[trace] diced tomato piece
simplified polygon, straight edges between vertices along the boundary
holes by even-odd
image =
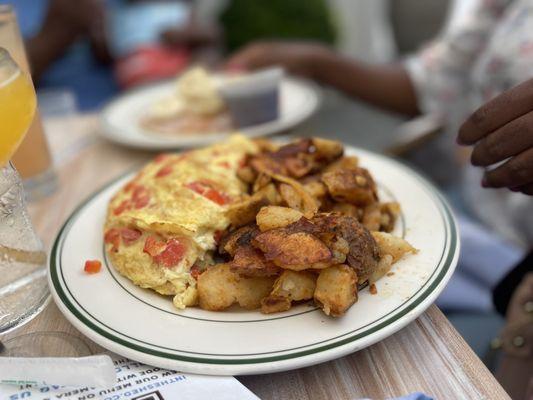
[[[158,255],[165,249],[166,245],[163,241],[158,240],[156,237],[152,236],[147,236],[143,250],[143,251],[153,257]]]
[[[191,182],[185,185],[188,188],[201,195],[205,192],[206,188],[202,183],[198,182],[194,181],[196,182]]]
[[[223,205],[228,203],[230,199],[228,196],[216,190],[211,188],[208,182],[195,181],[189,183],[185,186],[210,200],[220,205]]]
[[[225,161],[221,161],[223,162],[220,162],[217,164],[224,168],[229,169],[230,169],[230,165],[229,162]]]
[[[150,199],[150,195],[148,191],[145,186],[141,185],[137,185],[133,191],[132,195],[132,199],[134,207],[137,209],[143,208],[144,207],[149,203]]]
[[[140,230],[136,229],[122,228],[120,231],[120,235],[125,245],[129,246],[139,239],[141,237],[142,233]]]
[[[172,171],[173,169],[171,165],[167,165],[163,167],[156,173],[155,177],[163,177],[169,175]]]
[[[117,228],[112,228],[105,232],[104,238],[104,242],[107,244],[112,244],[112,246],[111,250],[115,252],[118,251],[118,248],[120,244],[120,232]]]
[[[160,153],[162,154],[158,154],[154,159],[154,162],[159,163],[163,161],[167,158],[168,158],[169,154],[167,153]]]
[[[247,158],[246,156],[239,160],[238,166],[241,168],[244,167],[247,163]]]
[[[125,211],[131,209],[131,204],[129,200],[123,200],[120,204],[113,212],[115,215],[119,215],[123,213]]]
[[[196,280],[197,280],[202,271],[201,271],[199,267],[196,264],[191,267],[190,272],[191,276]]]
[[[159,254],[153,257],[154,261],[159,264],[165,267],[170,268],[178,264],[182,260],[186,250],[185,246],[181,242],[174,238],[167,240],[166,248]]]
[[[144,196],[137,198],[135,202],[134,201],[134,205],[136,209],[140,209],[144,207],[149,204],[150,200],[150,196],[148,194]]]
[[[102,264],[100,261],[96,260],[87,260],[85,263],[84,267],[84,271],[89,274],[94,274],[100,272]]]
[[[214,202],[219,205],[223,205],[228,203],[229,201],[229,197],[224,194],[217,191],[213,189],[209,189],[202,195],[208,199]]]
[[[144,196],[147,192],[147,190],[145,186],[141,185],[136,185],[133,191],[132,196],[132,200],[134,200],[134,201],[138,198]]]
[[[220,241],[223,235],[223,231],[219,230],[216,230],[214,233],[214,240],[217,245]]]
[[[129,192],[135,188],[136,184],[135,180],[132,180],[125,186],[124,190],[125,192]]]

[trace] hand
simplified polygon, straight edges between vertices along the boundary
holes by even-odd
[[[504,163],[489,171],[485,172],[482,182],[482,187],[493,188],[499,188],[506,187],[513,191],[520,192],[529,195],[533,195],[533,78],[503,93],[487,103],[474,112],[460,128],[457,140],[459,144],[468,145],[474,145],[471,161],[472,165],[486,167],[504,161]]]
[[[517,287],[513,294],[506,313],[507,319],[509,323],[513,323],[522,320],[524,316],[531,312],[526,310],[526,303],[533,303],[533,271],[525,275],[525,276],[521,282]]]
[[[317,73],[320,68],[321,61],[328,58],[332,51],[327,47],[321,44],[305,42],[258,42],[247,46],[232,56],[226,63],[226,68],[240,70],[253,70],[275,65],[281,66],[290,73],[302,76],[311,79],[318,79]]]

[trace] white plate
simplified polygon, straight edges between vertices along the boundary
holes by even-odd
[[[49,285],[57,305],[70,322],[85,335],[102,346],[122,355],[151,365],[193,373],[225,375],[268,373],[302,367],[337,358],[370,345],[394,333],[415,319],[435,300],[453,273],[459,254],[459,242],[456,225],[450,209],[437,190],[415,172],[393,160],[362,150],[348,148],[346,153],[360,156],[362,165],[368,167],[378,182],[382,198],[398,200],[403,208],[395,234],[403,236],[420,251],[401,260],[393,268],[394,275],[383,277],[377,284],[378,294],[372,296],[366,288],[360,291],[359,301],[353,305],[344,317],[336,319],[328,317],[311,305],[300,305],[284,313],[263,315],[257,311],[234,310],[223,312],[211,312],[192,307],[182,311],[175,310],[170,299],[136,286],[120,275],[106,261],[100,273],[90,276],[83,272],[84,261],[90,259],[105,260],[102,228],[109,199],[131,175],[119,179],[94,194],[74,211],[57,236],[50,257]]]
[[[162,83],[143,87],[127,93],[115,99],[106,106],[101,114],[101,123],[103,136],[115,142],[132,147],[155,150],[182,148],[208,145],[222,140],[228,136],[231,132],[222,132],[194,134],[164,134],[148,131],[139,125],[139,119],[154,102],[161,98],[167,97],[172,94],[175,89],[174,81],[167,81]],[[313,84],[292,78],[284,77],[280,89],[280,115],[278,119],[270,122],[242,129],[238,131],[250,137],[264,136],[280,132],[295,126],[313,114],[318,107],[320,102],[318,93]]]

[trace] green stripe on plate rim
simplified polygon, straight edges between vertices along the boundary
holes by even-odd
[[[443,248],[443,254],[433,274],[428,279],[428,283],[432,279],[436,271],[440,269],[439,274],[424,291],[422,294],[418,295],[424,286],[405,303],[381,318],[385,318],[409,302],[412,302],[395,315],[364,331],[335,342],[311,349],[282,355],[257,358],[232,359],[216,358],[206,358],[187,356],[169,353],[141,346],[118,337],[96,325],[79,311],[75,305],[71,303],[61,285],[57,271],[59,257],[58,250],[67,229],[74,221],[76,216],[92,199],[124,177],[127,173],[107,184],[90,196],[75,209],[60,230],[53,245],[50,256],[50,276],[56,293],[70,313],[92,331],[117,344],[138,352],[153,356],[180,361],[204,364],[234,365],[267,363],[297,358],[319,353],[349,344],[378,331],[396,321],[414,309],[429,296],[442,281],[447,274],[452,264],[457,246],[457,227],[449,206],[437,189],[424,178],[399,162],[372,152],[373,156],[395,165],[414,177],[422,183],[426,190],[436,201],[446,229],[445,244]],[[347,333],[341,336],[349,335],[364,328],[360,327],[355,331]],[[316,342],[302,347],[316,346]],[[279,352],[287,352],[295,349],[286,349]],[[442,261],[447,250],[446,259]],[[227,357],[229,355],[218,355]],[[378,320],[371,323],[375,324]]]

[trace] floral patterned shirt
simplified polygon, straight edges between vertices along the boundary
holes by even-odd
[[[472,111],[505,90],[533,77],[533,0],[473,0],[466,11],[451,18],[446,28],[440,36],[414,56],[407,59],[405,64],[416,90],[420,109],[425,113],[437,114],[446,120],[450,131],[450,146],[460,124]],[[483,190],[478,186],[483,170],[465,167],[464,174],[466,200],[470,199],[473,211],[488,224],[505,236],[518,242],[527,247],[533,246],[533,198],[503,190]]]

